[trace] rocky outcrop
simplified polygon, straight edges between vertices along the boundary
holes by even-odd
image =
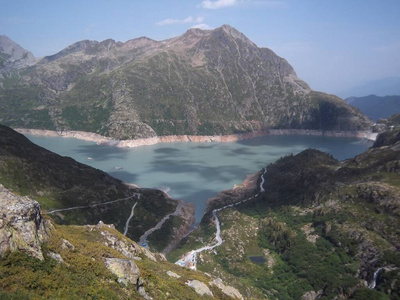
[[[310,292],[306,292],[302,297],[301,300],[315,300],[322,296],[322,291],[314,292],[316,291],[308,291]]]
[[[2,256],[9,251],[20,251],[42,260],[44,259],[41,247],[41,244],[48,238],[49,230],[46,226],[41,213],[39,203],[27,197],[21,197],[16,195],[0,184],[0,212],[1,216],[0,223],[0,256]]]
[[[218,278],[219,279],[215,279],[212,281],[210,283],[211,286],[215,286],[219,288],[223,293],[231,298],[236,299],[244,299],[242,295],[237,289],[230,286],[227,286],[223,284],[222,280]]]
[[[136,287],[139,293],[146,299],[151,299],[145,291],[143,279],[140,276],[140,271],[139,269],[133,260],[128,259],[108,258],[104,258],[104,262],[107,268],[114,274],[118,277],[118,282],[119,282],[125,285],[132,284]]]
[[[29,66],[33,65],[36,61],[36,59],[31,52],[24,49],[19,45],[6,36],[4,35],[0,35],[0,84],[3,76],[7,76],[9,72]]]
[[[135,285],[137,285],[140,277],[140,271],[134,261],[129,259],[109,258],[104,258],[105,264],[110,271],[118,277],[118,282],[128,285],[128,283]]]
[[[101,221],[96,225],[89,225],[85,226],[93,230],[100,230],[100,234],[103,236],[105,245],[112,248],[116,250],[126,257],[130,259],[137,260],[141,260],[140,255],[145,255],[149,259],[155,262],[160,261],[166,261],[165,256],[160,254],[151,252],[147,249],[140,246],[136,243],[127,239],[121,237],[110,232],[105,228],[109,228],[116,229],[112,224],[110,225],[105,224]]]
[[[176,273],[169,270],[168,272],[167,270],[167,275],[174,278],[181,278],[181,276],[177,274]]]
[[[57,261],[57,263],[61,264],[65,263],[63,259],[60,254],[52,252],[48,252],[47,255],[51,258]]]
[[[213,294],[209,288],[206,284],[198,280],[190,280],[186,282],[186,285],[193,288],[196,292],[198,294],[202,296],[206,295],[209,296],[213,297]]]

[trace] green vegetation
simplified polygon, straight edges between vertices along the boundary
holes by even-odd
[[[119,253],[101,244],[97,233],[81,227],[69,227],[57,226],[49,242],[43,245],[44,252],[53,251],[61,254],[65,263],[60,263],[46,255],[44,262],[19,252],[10,253],[4,257],[0,258],[0,278],[1,292],[5,295],[12,297],[16,291],[23,297],[30,299],[53,299],[62,298],[73,299],[82,298],[103,299],[140,298],[135,289],[128,289],[117,283],[116,276],[109,272],[103,262],[103,256],[111,254],[118,257]],[[61,248],[61,241],[64,237],[77,248],[73,251]]]
[[[220,277],[235,284],[242,292],[254,298],[285,299],[300,299],[310,291],[322,299],[333,299],[338,296],[353,299],[399,299],[400,289],[400,255],[396,252],[400,234],[399,195],[399,155],[398,142],[394,141],[385,147],[371,149],[350,160],[338,162],[329,155],[316,150],[309,149],[297,155],[285,157],[268,166],[264,186],[266,192],[259,195],[256,200],[219,212],[223,244],[210,252],[202,252],[198,259],[198,269]],[[213,243],[214,235],[202,236],[203,229],[215,226],[210,215],[203,218],[200,227],[187,237],[169,257],[174,259],[183,252]],[[381,267],[376,287],[373,291],[363,287],[372,282],[374,272]],[[253,263],[250,259],[251,255],[263,258],[265,262]],[[202,241],[201,245],[195,244]]]
[[[144,299],[139,294],[135,285],[118,283],[117,276],[111,273],[104,264],[103,259],[112,257],[127,259],[121,253],[105,245],[103,230],[121,240],[127,245],[133,242],[125,238],[115,230],[106,227],[56,226],[51,232],[50,240],[41,246],[46,258],[42,261],[18,252],[9,253],[0,259],[0,299],[7,299]],[[144,253],[139,251],[136,255],[142,259],[135,261],[140,270],[140,275],[147,293],[154,299],[205,299],[185,284],[189,280],[198,280],[207,283],[211,280],[201,273],[182,268],[167,262],[150,260]],[[211,287],[212,292],[219,300],[227,297],[217,288]],[[49,252],[59,253],[64,261],[60,263],[48,255]],[[167,271],[172,271],[179,274],[180,278],[173,278],[167,275]],[[62,246],[65,240],[75,247],[73,249]]]
[[[111,114],[113,106],[111,100],[111,94],[108,80],[103,76],[91,76],[91,77],[78,80],[69,93],[62,96],[61,103],[69,103],[66,105],[62,105],[62,111],[61,116],[68,126],[67,129],[94,132],[102,134],[106,133],[105,127]]]
[[[175,216],[170,216],[165,222],[161,228],[155,231],[148,237],[148,241],[151,246],[151,248],[158,252],[162,252],[168,245],[171,241],[171,237],[173,237],[174,229],[178,228],[182,225],[183,221],[181,217]]]

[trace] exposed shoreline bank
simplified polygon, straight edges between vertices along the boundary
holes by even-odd
[[[265,136],[272,135],[305,135],[318,136],[341,137],[350,137],[370,140],[375,141],[378,133],[373,133],[370,131],[328,131],[301,129],[270,129],[247,133],[227,135],[204,136],[188,135],[182,135],[160,136],[130,140],[118,140],[100,135],[95,133],[80,131],[65,131],[61,132],[48,130],[19,128],[15,128],[13,129],[22,134],[29,134],[53,137],[61,137],[74,138],[87,141],[94,142],[100,145],[105,145],[123,148],[133,148],[148,145],[154,145],[159,143],[180,142],[231,142]]]

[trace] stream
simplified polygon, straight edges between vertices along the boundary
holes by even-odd
[[[263,185],[265,181],[264,176],[268,170],[264,167],[264,171],[261,176],[260,191],[253,196],[245,199],[236,203],[227,205],[217,209],[214,209],[212,212],[215,222],[216,228],[216,236],[215,238],[217,242],[213,245],[209,246],[205,246],[201,248],[191,251],[187,253],[179,260],[175,264],[179,265],[183,267],[187,267],[191,269],[196,270],[197,264],[197,254],[204,251],[208,250],[212,250],[217,247],[221,245],[223,242],[221,235],[220,222],[216,213],[227,208],[233,207],[244,203],[257,197],[261,193],[265,192]]]

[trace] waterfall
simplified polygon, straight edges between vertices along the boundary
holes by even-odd
[[[377,286],[376,285],[377,278],[379,274],[379,273],[382,269],[383,268],[378,268],[374,273],[372,282],[370,284],[368,287],[368,288],[373,289]]]

